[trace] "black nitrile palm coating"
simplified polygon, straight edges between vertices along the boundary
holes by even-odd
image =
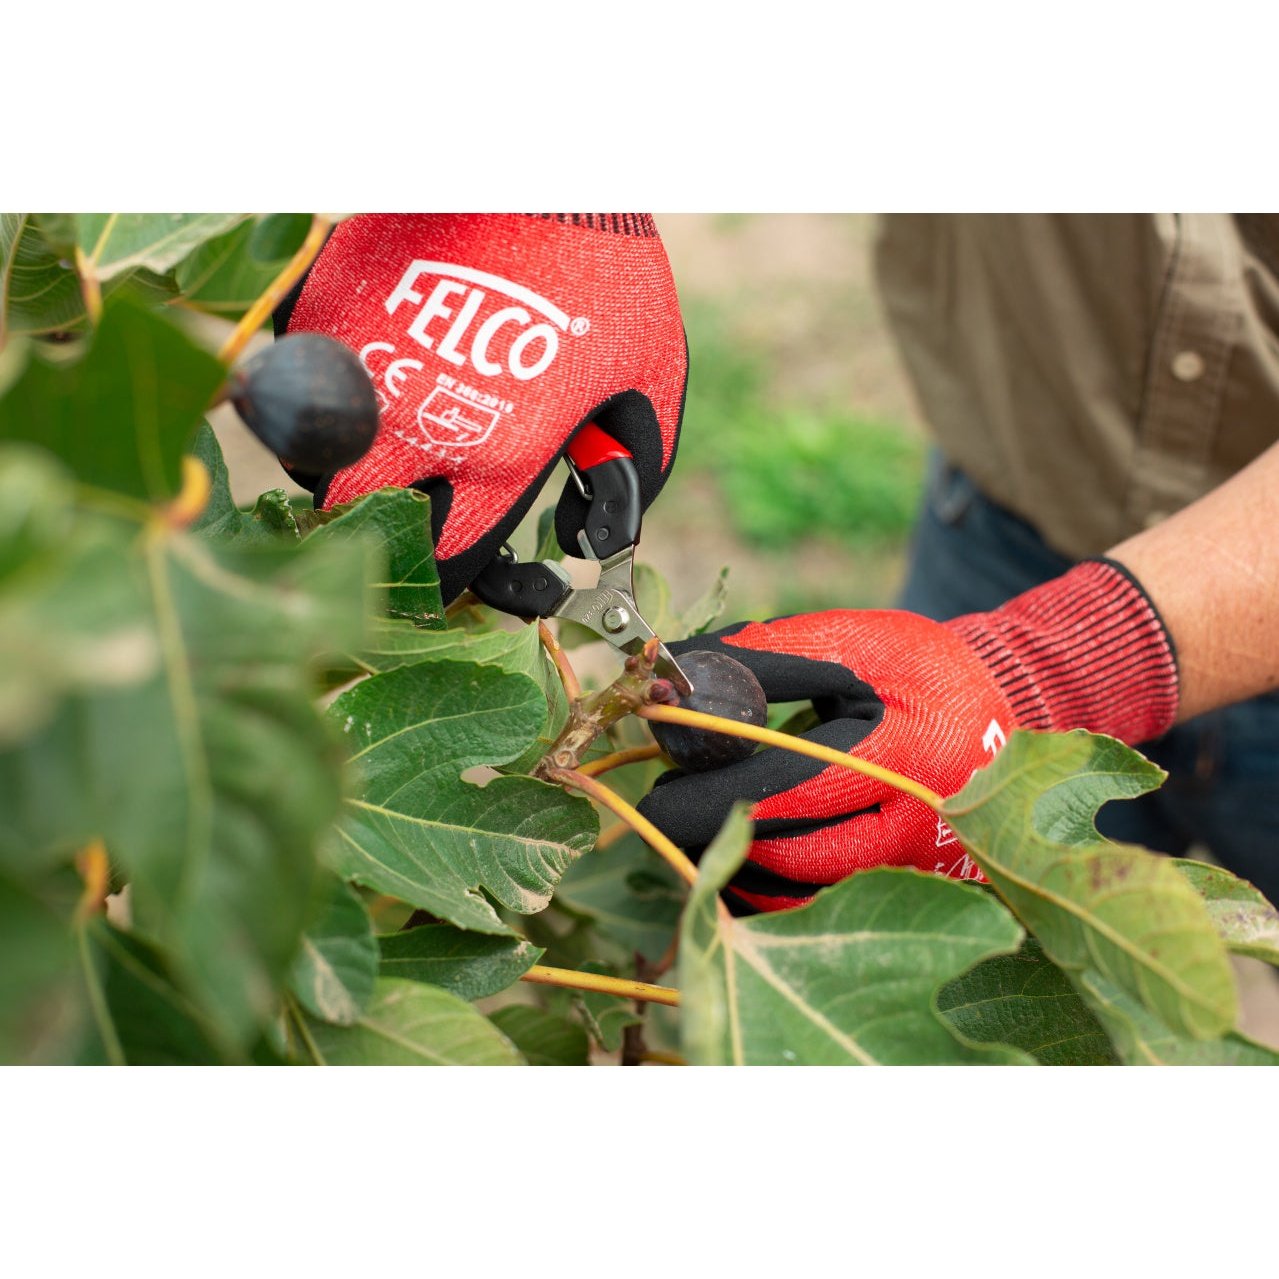
[[[749,624],[742,622],[667,646],[682,667],[693,650],[730,654],[756,677],[767,698],[776,703],[809,700],[823,722],[816,728],[800,735],[805,739],[844,752],[850,751],[880,724],[886,707],[874,689],[842,664],[727,643]],[[735,802],[755,803],[793,789],[816,776],[828,766],[820,761],[787,750],[767,749],[727,766],[700,773],[673,773],[641,800],[638,811],[681,847],[691,851],[707,845],[726,820]],[[792,833],[804,833],[812,824],[807,815],[797,815],[782,822],[765,821],[756,827],[761,837],[776,838]],[[854,814],[841,814],[820,823],[833,824],[846,820]]]
[[[314,474],[330,474],[359,460],[370,448],[378,430],[378,404],[371,381],[355,353],[340,342],[319,334],[300,333],[283,337],[248,361],[232,377],[232,401],[243,420],[260,440],[293,469]]]
[[[767,723],[767,702],[761,685],[750,669],[723,652],[695,650],[680,653],[679,666],[694,687],[692,693],[678,702],[681,707],[762,727]],[[757,743],[747,739],[687,726],[651,720],[649,725],[657,742],[680,769],[694,773],[723,767],[743,760],[755,750]]]

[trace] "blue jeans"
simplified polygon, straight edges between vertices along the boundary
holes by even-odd
[[[1194,718],[1140,749],[1170,775],[1160,790],[1137,799],[1105,804],[1098,818],[1099,829],[1109,837],[1175,855],[1194,855],[1193,845],[1205,846],[1221,864],[1258,887],[1273,902],[1279,903],[1279,694],[1270,694]],[[996,608],[1015,595],[1065,572],[1073,563],[1049,548],[1029,524],[985,498],[964,474],[934,454],[923,508],[913,538],[909,574],[899,606],[939,620]]]

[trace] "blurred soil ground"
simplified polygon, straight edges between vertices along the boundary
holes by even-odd
[[[891,607],[905,570],[905,533],[849,540],[824,529],[767,546],[737,530],[724,482],[703,442],[722,445],[731,461],[736,430],[775,436],[778,476],[785,474],[788,452],[798,446],[786,431],[844,417],[871,424],[878,440],[895,433],[922,457],[925,430],[876,299],[870,264],[875,222],[871,215],[744,215],[668,214],[657,216],[686,315],[690,345],[690,384],[680,464],[645,521],[639,558],[666,576],[677,611],[703,594],[724,564],[730,567],[727,620],[834,606]],[[237,502],[250,503],[266,488],[297,492],[274,460],[225,405],[210,416],[225,451]],[[1237,960],[1246,1032],[1279,1048],[1279,978],[1261,961]],[[530,554],[537,512],[558,497],[559,481],[555,481],[515,540],[522,555]],[[743,380],[751,384],[752,402],[717,405],[713,392],[722,387],[726,402]]]

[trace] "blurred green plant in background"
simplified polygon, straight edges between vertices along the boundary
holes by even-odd
[[[787,550],[810,536],[828,533],[852,547],[900,544],[909,534],[921,494],[924,447],[921,438],[898,425],[864,418],[851,411],[823,412],[809,404],[778,404],[770,391],[772,373],[765,355],[745,349],[726,334],[724,314],[708,304],[695,304],[685,313],[692,359],[679,466],[674,483],[697,472],[713,480],[724,497],[735,533],[754,545]]]
[[[856,405],[828,406],[787,388],[775,354],[733,331],[732,312],[724,302],[697,297],[686,300],[684,314],[690,349],[690,375],[678,464],[651,519],[660,521],[665,539],[687,527],[690,546],[706,544],[698,523],[716,520],[752,559],[744,574],[735,559],[731,584],[734,614],[758,616],[820,608],[890,606],[922,490],[925,444],[917,428],[858,414]]]

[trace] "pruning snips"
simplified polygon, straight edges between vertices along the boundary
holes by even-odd
[[[599,578],[593,587],[575,588],[559,564],[545,561],[520,562],[507,544],[472,584],[471,589],[486,605],[526,619],[558,617],[573,621],[590,629],[621,652],[637,656],[655,633],[639,611],[634,596],[633,561],[640,530],[642,512],[637,468],[629,451],[593,423],[586,424],[569,444],[566,459],[573,479],[588,505],[583,527],[576,534],[583,558],[599,561]],[[685,697],[692,686],[664,644],[659,644],[655,673],[670,680]]]

